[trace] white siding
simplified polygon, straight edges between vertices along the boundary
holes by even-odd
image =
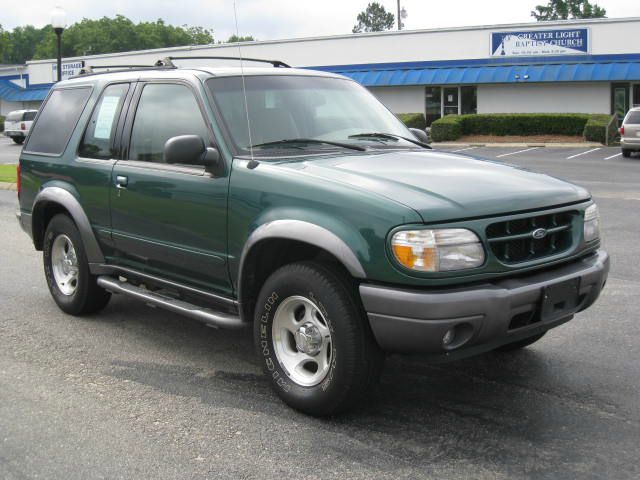
[[[610,83],[596,83],[512,84],[478,85],[478,113],[610,113]]]
[[[424,113],[425,107],[425,91],[424,87],[377,87],[369,89],[385,106],[395,113]]]
[[[638,53],[637,42],[620,40],[625,39],[635,39],[640,25],[640,18],[547,22],[543,25],[533,22],[523,24],[486,26],[359,34],[353,34],[314,38],[252,42],[242,44],[242,52],[245,57],[276,58],[295,66],[316,66],[472,59],[482,59],[490,57],[490,40],[492,31],[586,27],[590,29],[591,54],[611,54]],[[205,55],[238,56],[238,43],[140,51],[71,58],[64,58],[65,62],[84,59],[88,65],[119,65],[129,63],[151,64],[160,58],[172,55]],[[27,62],[31,84],[54,82],[52,66],[54,59]],[[178,64],[186,66],[202,64],[200,60],[195,62],[183,61]],[[209,60],[206,65],[213,65]]]

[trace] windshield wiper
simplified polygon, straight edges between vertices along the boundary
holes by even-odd
[[[322,144],[331,145],[353,150],[360,151],[367,151],[364,147],[347,143],[336,142],[332,141],[315,139],[303,138],[297,138],[293,139],[286,139],[275,141],[252,145],[251,148],[255,148],[267,146],[273,146],[291,144],[299,143],[304,144]]]
[[[359,134],[351,135],[347,138],[352,138],[356,139],[361,138],[373,138],[395,140],[404,140],[427,149],[432,149],[431,145],[413,139],[398,135],[389,133],[373,132],[368,133],[363,133]]]

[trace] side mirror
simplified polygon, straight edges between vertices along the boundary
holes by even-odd
[[[430,141],[429,137],[425,131],[420,129],[414,128],[410,128],[411,133],[416,137],[416,139],[423,143],[427,144],[431,142]]]
[[[167,140],[164,146],[163,158],[165,163],[172,164],[180,164],[204,166],[208,172],[218,176],[224,173],[224,164],[218,150],[211,147],[207,148],[203,139],[198,135],[180,135]]]

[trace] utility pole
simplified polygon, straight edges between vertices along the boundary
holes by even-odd
[[[401,0],[397,0],[397,17],[398,27],[398,31],[401,31],[402,29],[401,9]]]

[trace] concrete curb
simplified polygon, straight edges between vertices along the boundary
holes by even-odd
[[[0,190],[10,190],[15,191],[17,190],[16,185],[17,184],[13,183],[0,182]]]
[[[496,147],[509,148],[532,148],[536,147],[541,148],[591,148],[604,147],[606,146],[595,142],[573,143],[470,143],[434,142],[430,144],[435,147],[458,147],[462,148],[477,147],[483,147],[492,148]]]

